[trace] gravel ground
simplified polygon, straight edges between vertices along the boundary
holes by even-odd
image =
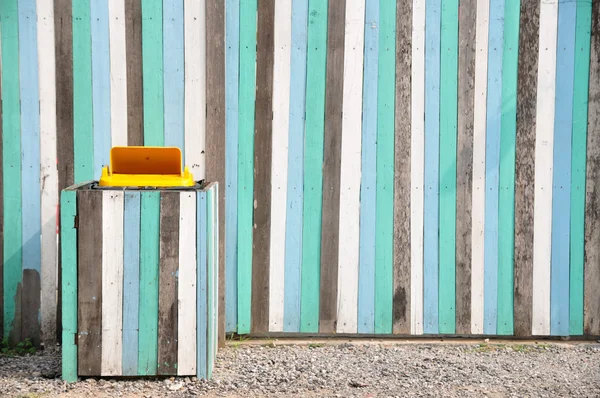
[[[0,396],[15,397],[158,397],[162,396],[251,397],[257,396],[300,397],[397,397],[419,396],[452,397],[564,397],[569,396],[600,397],[600,343],[562,344],[522,344],[515,342],[504,344],[439,344],[354,341],[322,344],[305,342],[301,345],[281,345],[277,342],[231,344],[219,352],[212,382],[207,382],[191,378],[109,380],[101,379],[87,379],[69,385],[59,380],[60,356],[57,352],[25,357],[0,357]]]

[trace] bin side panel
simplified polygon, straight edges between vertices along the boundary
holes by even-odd
[[[61,194],[60,208],[61,226],[62,284],[62,379],[68,382],[73,382],[77,380],[77,347],[74,336],[77,332],[77,231],[75,227],[76,207],[76,191],[63,191]]]
[[[160,192],[160,248],[159,271],[159,297],[158,342],[158,364],[157,373],[163,375],[177,375],[177,334],[178,330],[177,325],[178,312],[177,303],[178,277],[179,223],[179,211],[180,203],[179,192]]]
[[[206,220],[207,216],[206,211],[206,192],[199,192],[197,196],[197,221],[196,225],[197,235],[196,233],[197,241],[196,245],[197,253],[197,281],[196,285],[197,291],[197,304],[196,308],[197,314],[197,331],[196,335],[197,357],[196,367],[197,377],[207,379],[207,371],[207,265],[207,233]]]
[[[207,303],[208,307],[207,342],[207,358],[207,375],[210,380],[212,375],[215,347],[216,334],[215,333],[215,278],[214,280],[216,260],[214,255],[215,251],[215,231],[214,226],[215,220],[214,205],[215,207],[214,187],[210,188],[207,193],[207,264],[208,294]]]
[[[78,373],[83,376],[92,375],[100,375],[101,370],[102,336],[102,205],[102,191],[81,190],[77,193],[78,207],[78,282]]]

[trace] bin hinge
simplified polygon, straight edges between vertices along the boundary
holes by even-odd
[[[78,225],[79,219],[78,215],[75,215],[74,218],[74,228],[77,229],[78,229]]]

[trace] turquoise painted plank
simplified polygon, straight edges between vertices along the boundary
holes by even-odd
[[[225,54],[226,80],[225,94],[226,102],[226,121],[225,194],[227,199],[225,203],[225,302],[226,332],[237,332],[237,204],[238,188],[237,184],[238,176],[237,164],[238,160],[238,114],[239,64],[239,0],[226,0],[226,50]]]
[[[328,0],[309,0],[309,22],[307,36],[307,42],[306,119],[305,129],[304,176],[302,243],[301,300],[300,332],[318,333],[319,329],[320,262],[321,247],[321,224],[322,218],[324,135],[325,111],[325,87],[327,52],[327,22]]]
[[[90,0],[73,1],[72,17],[73,21],[73,92],[74,154],[74,182],[77,183],[94,179],[94,138],[93,134],[92,63],[90,4]]]
[[[92,0],[90,4],[91,36],[92,72],[93,121],[93,140],[94,146],[93,169],[93,179],[99,179],[102,171],[102,167],[109,164],[109,159],[111,144],[111,129],[110,124],[111,116],[110,109],[111,105],[110,96],[110,65],[109,40],[108,0]]]
[[[77,346],[75,343],[75,337],[77,333],[77,230],[75,227],[76,205],[76,191],[62,191],[60,203],[60,219],[61,223],[60,238],[61,245],[62,297],[62,379],[68,382],[73,382],[77,381]]]
[[[577,6],[576,15],[575,55],[574,72],[573,103],[571,184],[570,257],[569,316],[570,320],[569,335],[583,335],[584,286],[585,200],[588,105],[589,70],[590,66],[590,45],[592,6],[591,1],[576,1]]]
[[[124,248],[123,298],[123,333],[122,356],[122,369],[123,375],[136,375],[138,368],[139,310],[140,276],[140,234],[141,212],[141,195],[139,191],[126,191],[124,199]]]
[[[561,1],[559,2],[558,19],[556,81],[554,133],[554,155],[553,178],[551,269],[551,298],[550,331],[551,335],[569,336],[569,300],[570,252],[571,166],[571,147],[572,141],[574,72],[575,52],[576,18],[577,3],[573,1]]]
[[[19,59],[17,0],[2,0],[0,4],[2,59],[2,137],[3,143],[2,154],[4,187],[10,189],[3,189],[4,231],[12,232],[3,234],[4,276],[3,280],[4,308],[4,337],[8,337],[14,328],[20,329],[20,325],[15,325],[17,290],[22,281],[22,234],[21,211],[22,202],[21,181],[21,134],[19,72],[19,63],[14,61]],[[21,336],[15,336],[18,340]]]
[[[498,291],[498,241],[499,187],[500,140],[502,105],[502,69],[504,18],[504,0],[490,0],[489,34],[487,100],[486,141],[485,215],[484,236],[484,334],[496,334],[497,329]]]
[[[424,289],[423,327],[425,334],[438,334],[438,308],[439,248],[438,244],[439,214],[439,177],[440,125],[439,121],[440,113],[440,71],[441,19],[441,0],[426,0],[425,49],[425,158],[424,181],[425,188],[424,197]]]
[[[250,333],[251,319],[252,247],[253,220],[254,137],[256,62],[257,0],[240,0],[240,58],[238,120],[238,221],[238,330],[239,335]]]
[[[164,131],[164,104],[163,69],[163,2],[154,0],[142,0],[142,69],[143,79],[144,145],[149,146],[164,146],[165,142]]]
[[[183,0],[163,0],[163,67],[164,73],[163,77],[164,85],[164,140],[166,146],[175,146],[181,149],[183,158],[185,152],[184,147],[184,43]]]
[[[504,18],[504,33],[502,79],[502,106],[500,148],[499,188],[498,260],[498,292],[497,335],[512,335],[514,330],[514,262],[515,194],[516,127],[518,60],[520,5],[520,0],[506,0]]]
[[[145,191],[141,193],[140,250],[140,274],[139,281],[140,285],[139,312],[138,369],[138,375],[155,375],[157,371],[158,349],[158,298],[159,235],[160,213],[160,191]]]
[[[302,244],[303,232],[303,172],[305,136],[305,119],[307,62],[308,0],[293,0],[292,5],[291,48],[291,58],[290,75],[295,77],[290,81],[290,107],[288,148],[292,149],[288,155],[288,173],[287,196],[285,250],[284,289],[284,332],[300,332],[300,326]]]
[[[358,307],[358,333],[374,333],[375,329],[375,258],[376,198],[376,172],[377,150],[377,89],[379,34],[379,0],[366,0],[365,8],[364,49],[364,60],[363,103],[362,108],[363,118],[362,131],[360,213],[359,254]]]
[[[197,193],[197,286],[197,377],[206,379],[208,377],[207,364],[207,326],[208,328],[207,307],[207,226],[206,222],[207,216],[206,212],[207,208],[206,192],[202,191]]]
[[[376,206],[376,252],[375,275],[375,333],[392,334],[393,298],[393,244],[394,234],[393,230],[394,196],[394,152],[395,92],[396,22],[396,3],[385,0],[380,0],[379,31],[377,119]]]
[[[206,222],[207,230],[206,234],[207,240],[207,303],[208,310],[207,335],[207,373],[209,380],[212,376],[214,361],[216,336],[215,331],[215,311],[216,307],[215,292],[216,288],[215,277],[215,273],[217,265],[215,257],[215,244],[216,240],[215,231],[215,215],[214,211],[215,203],[214,186],[207,191],[207,207]]]

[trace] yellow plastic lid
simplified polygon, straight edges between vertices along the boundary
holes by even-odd
[[[177,147],[127,146],[129,147],[112,147],[110,154],[110,166],[103,167],[99,185],[106,186],[171,187],[186,187],[195,185],[193,177],[186,166],[182,171],[182,159],[181,150]]]

